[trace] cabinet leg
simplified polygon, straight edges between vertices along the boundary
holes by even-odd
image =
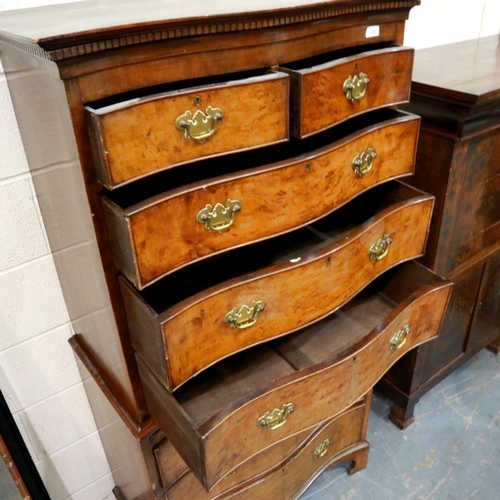
[[[408,400],[407,404],[404,406],[395,403],[389,415],[389,418],[396,426],[402,430],[404,430],[410,426],[415,420],[414,413],[415,406],[417,401]]]
[[[500,355],[500,336],[496,341],[492,342],[488,347],[489,350],[498,355],[499,353]]]
[[[370,446],[368,442],[365,442],[366,446],[361,447],[352,458],[352,463],[348,470],[349,475],[355,474],[357,472],[366,468],[368,459],[369,449]]]

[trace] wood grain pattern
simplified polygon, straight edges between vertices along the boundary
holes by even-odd
[[[50,166],[47,172],[57,175],[61,160],[73,162],[65,167],[78,177],[81,173],[86,194],[83,205],[92,235],[92,219],[106,281],[100,280],[99,290],[104,294],[83,292],[80,280],[67,278],[63,287],[66,300],[70,297],[77,313],[89,302],[100,303],[98,313],[90,319],[82,313],[75,316],[92,360],[98,363],[94,376],[100,387],[88,392],[92,407],[98,415],[107,397],[116,409],[122,407],[121,417],[103,432],[107,455],[115,461],[112,469],[117,488],[125,497],[145,499],[165,497],[151,449],[162,434],[156,428],[144,433],[155,424],[146,412],[125,316],[99,193],[103,190],[96,178],[92,150],[100,141],[89,138],[83,107],[105,98],[113,102],[181,86],[178,82],[257,70],[259,74],[281,64],[352,46],[402,43],[404,26],[409,10],[419,0],[331,0],[324,2],[305,0],[291,7],[289,0],[241,2],[234,6],[220,0],[202,5],[175,0],[163,4],[101,1],[89,0],[72,4],[0,14],[0,29],[12,30],[14,34],[0,34],[3,61],[8,60],[7,76],[10,86],[19,92],[14,101],[31,169]],[[150,405],[156,413],[167,415],[163,422],[171,431],[171,442],[180,447],[198,476],[205,475],[205,447],[198,431],[198,420],[181,405],[169,394]],[[77,277],[97,267],[99,276],[103,273],[99,264],[88,268],[78,256],[82,254],[72,249],[60,253],[64,270],[71,266]],[[68,205],[68,218],[58,226],[69,234],[48,236],[51,242],[74,241],[74,229],[82,218]],[[356,458],[358,470],[366,463],[368,444],[359,444],[334,460]],[[268,370],[272,380],[295,372],[288,362],[274,353],[282,361]],[[107,304],[108,291],[115,319],[101,321],[101,304]],[[366,27],[374,24],[380,26],[380,37],[366,41]],[[40,74],[48,76],[55,100],[48,99]],[[161,348],[155,358],[155,369],[161,369],[165,352]],[[36,72],[38,78],[19,87],[15,83]],[[45,115],[37,111],[39,103],[51,108]],[[224,388],[227,397],[232,395],[229,381]],[[66,196],[71,198],[70,189],[75,179],[71,178]],[[19,70],[20,59],[30,64]],[[38,196],[43,195],[42,183],[37,186]],[[64,124],[61,130],[47,124]],[[206,9],[191,16],[192,9]],[[66,178],[58,178],[58,185],[64,184]],[[128,429],[122,422],[128,420]]]
[[[124,380],[131,385],[133,397],[134,412],[140,421],[146,421],[148,417],[145,407],[143,394],[128,330],[119,285],[116,279],[116,269],[110,247],[109,234],[105,225],[103,208],[99,195],[101,187],[96,178],[92,157],[91,147],[85,124],[85,114],[78,80],[65,81],[64,87],[69,104],[68,111],[74,129],[68,128],[67,132],[76,143],[81,172],[88,204],[85,209],[90,211],[90,219],[99,248],[100,262],[96,253],[91,256],[96,258],[92,263],[92,269],[100,275],[104,271],[105,285],[101,280],[97,289],[82,289],[83,277],[67,274],[67,289],[64,293],[66,304],[74,296],[73,300],[75,309],[86,303],[87,296],[92,297],[99,291],[104,295],[95,307],[100,308],[106,300],[105,295],[109,294],[116,329],[114,323],[106,330],[107,334],[102,334],[99,327],[87,326],[76,332],[82,334],[93,355],[102,360],[102,366],[120,382]],[[88,272],[86,268],[78,258],[67,259],[65,268],[86,277]],[[127,397],[127,391],[118,389],[115,393],[122,400]],[[124,360],[117,363],[116,356],[121,350]],[[60,255],[69,257],[69,252],[61,252]],[[79,246],[75,246],[73,250],[77,250]],[[74,263],[80,261],[80,266]],[[123,369],[119,368],[123,363]]]
[[[461,190],[458,210],[453,215],[454,226],[452,235],[449,235],[451,246],[444,272],[448,273],[457,266],[483,249],[497,244],[500,240],[500,169],[498,165],[498,157],[500,153],[500,130],[468,140],[462,148],[457,148],[455,152],[454,163],[452,167],[462,172],[463,178],[461,185],[457,186]]]
[[[182,408],[196,423],[197,430],[195,434],[202,441],[203,455],[197,461],[202,460],[206,472],[202,473],[198,467],[191,467],[198,478],[209,490],[235,467],[268,446],[339,413],[352,404],[368,391],[390,366],[408,350],[437,335],[450,292],[450,285],[436,277],[436,282],[410,294],[408,298],[393,309],[389,315],[365,330],[366,334],[363,339],[340,352],[325,346],[323,360],[312,366],[281,378],[274,378],[274,382],[266,384],[262,381],[260,387],[249,385],[235,373],[233,383],[242,386],[246,392],[236,398],[229,396],[230,400],[210,417],[202,408],[218,395],[215,387],[208,393],[208,374],[201,387],[197,384],[181,389],[176,398],[182,402]],[[139,367],[145,384],[146,397],[151,412],[167,437],[177,434],[176,428],[182,422],[172,422],[162,410],[162,401],[173,399],[166,389],[142,362]],[[288,402],[295,403],[295,409],[284,426],[272,431],[255,426],[257,419],[265,412]],[[390,350],[389,341],[404,324],[411,324],[412,331],[407,341],[400,350]],[[189,466],[194,457],[186,455],[182,448],[176,447]],[[227,380],[217,389],[223,393],[230,389]],[[248,351],[252,363],[258,363],[259,357]],[[330,338],[334,339],[337,334],[333,323]],[[205,414],[204,421],[200,421],[196,415],[200,413]],[[203,391],[196,396],[197,389]]]
[[[84,344],[79,343],[81,339],[75,337],[71,343],[76,355],[91,376],[85,383],[86,389],[91,394],[98,393],[100,404],[97,419],[104,418],[109,425],[109,411],[116,411],[122,418],[117,420],[118,428],[111,429],[106,424],[106,432],[116,434],[117,441],[123,444],[123,438],[138,441],[134,445],[134,453],[138,448],[146,463],[155,497],[160,498],[169,490],[169,495],[181,495],[189,491],[192,498],[201,499],[218,497],[229,490],[236,493],[258,481],[269,481],[268,477],[282,465],[289,463],[310,441],[324,426],[329,426],[331,432],[340,437],[332,442],[332,447],[341,448],[341,442],[346,443],[351,441],[368,446],[365,442],[368,417],[372,393],[366,395],[339,416],[312,430],[307,430],[277,444],[257,455],[237,469],[235,474],[228,477],[207,494],[170,443],[151,419],[144,428],[137,421],[130,427],[130,437],[119,430],[120,425],[125,428],[122,421],[129,422],[130,416],[124,419],[125,409],[121,408],[110,392],[106,381],[99,375],[101,371],[99,364],[88,358],[88,351]],[[366,465],[367,447],[357,452],[350,447],[335,455],[334,463],[350,460],[356,461],[351,467],[353,472]],[[120,492],[128,494],[140,487],[138,480],[132,485],[129,481],[124,484],[120,482]],[[121,470],[120,475],[124,477],[131,472],[130,467],[141,468],[141,458],[136,457],[135,465],[127,461],[128,468]],[[146,500],[154,497],[147,493],[148,486],[146,481],[143,494],[136,497]],[[114,449],[113,461],[124,450],[122,446]],[[130,459],[131,450],[127,447],[127,455]],[[304,489],[309,482],[304,482]]]
[[[285,65],[282,69],[291,75],[292,94],[292,127],[291,132],[295,137],[303,138],[323,130],[347,119],[372,109],[409,102],[412,66],[413,62],[413,50],[405,47],[391,47],[383,49],[366,52],[310,67],[305,63],[305,69],[287,69]],[[348,100],[343,91],[343,85],[348,76],[355,76],[362,72],[367,74],[370,80],[364,97],[354,103]]]
[[[305,58],[324,52],[366,44],[366,20],[362,16],[351,18],[345,16],[320,23],[297,24],[284,31],[280,26],[254,32],[227,34],[222,37],[208,34],[202,37],[152,43],[146,53],[142,47],[129,47],[121,49],[118,53],[110,52],[106,58],[98,57],[87,58],[76,64],[65,63],[60,67],[64,78],[78,77],[82,90],[83,102],[90,102],[116,94],[182,80],[274,67],[292,60]],[[380,25],[380,35],[375,41],[387,43],[402,43],[405,20],[408,14],[404,11],[391,11],[390,22],[386,13],[372,14],[369,23]],[[134,71],[128,71],[126,79],[122,78],[124,58],[132,65]],[[198,63],[203,59],[203,67]],[[114,86],[108,85],[111,80]]]
[[[500,339],[500,252],[499,252],[486,263],[477,300],[477,304],[470,330],[467,342],[466,350],[473,350],[479,346],[484,347],[491,343]]]
[[[448,277],[454,284],[448,307],[446,311],[438,338],[431,343],[421,346],[409,356],[405,356],[385,375],[378,388],[395,403],[389,417],[399,428],[406,428],[414,422],[414,410],[420,398],[488,344],[488,331],[479,332],[483,335],[483,342],[476,343],[473,347],[467,343],[476,310],[480,290],[486,264],[497,256],[500,247],[487,248],[458,267]]]
[[[107,217],[117,267],[140,289],[182,266],[228,249],[289,231],[326,215],[367,189],[391,179],[410,174],[413,170],[419,124],[418,117],[398,113],[396,117],[361,130],[321,149],[302,154],[298,157],[223,177],[206,180],[156,196],[145,201],[123,208],[104,198]],[[242,207],[231,227],[221,233],[207,229],[195,219],[197,212],[208,204],[225,203],[227,199],[240,200]],[[363,177],[358,177],[352,168],[352,162],[357,154],[365,151],[369,147],[373,147],[377,154],[372,170]],[[310,196],[321,192],[321,196]]]
[[[433,376],[437,365],[445,366],[462,355],[474,313],[475,304],[483,271],[482,267],[475,267],[457,275],[453,275],[452,280],[454,284],[439,336],[435,342],[422,346],[418,350],[418,359],[414,359],[413,355],[402,359],[385,375],[385,381],[400,387],[407,393],[411,393],[418,389],[422,383]]]
[[[143,384],[147,384],[151,397],[148,408],[151,414],[163,415],[163,432],[165,427],[170,429],[168,436],[169,440],[182,457],[191,470],[198,478],[204,477],[206,468],[204,461],[205,459],[205,452],[202,440],[192,419],[170,394],[163,395],[163,387],[155,382],[157,379],[149,370],[141,359],[139,355],[137,355],[138,366]]]
[[[369,447],[367,442],[352,446],[333,456],[329,453],[316,460],[312,458],[315,448],[321,444],[330,433],[324,432],[313,441],[310,446],[306,448],[280,470],[276,471],[265,480],[253,484],[248,488],[229,497],[240,500],[244,499],[249,500],[267,495],[273,496],[284,495],[292,500],[297,500],[317,477],[329,466],[348,461],[353,462],[347,472],[352,474],[366,467]]]
[[[496,130],[462,141],[457,138],[444,137],[440,132],[424,125],[420,135],[416,166],[415,185],[436,196],[436,209],[433,215],[429,244],[423,261],[432,268],[446,276],[452,273],[463,263],[477,255],[484,249],[494,246],[500,239],[500,180],[496,158],[500,151],[500,128]]]
[[[417,149],[415,176],[409,182],[435,197],[435,206],[433,211],[428,241],[422,262],[430,268],[438,272],[444,269],[449,242],[448,236],[452,231],[452,217],[458,210],[459,189],[457,189],[459,173],[454,170],[450,170],[449,166],[453,158],[456,143],[454,139],[443,137],[424,127],[421,127]]]
[[[288,140],[288,76],[282,73],[273,73],[238,81],[166,93],[96,109],[88,107],[90,133],[94,138],[94,153],[99,181],[109,190],[155,172],[203,158],[249,149]],[[186,139],[183,132],[176,129],[175,120],[187,111],[196,112],[195,96],[202,100],[199,109],[205,112],[207,106],[223,109],[223,118],[217,125],[216,131],[203,145],[193,139]]]
[[[447,277],[456,283],[439,337],[435,342],[421,348],[410,357],[402,360],[385,378],[382,388],[396,403],[391,417],[400,427],[409,425],[413,420],[414,408],[420,397],[498,336],[498,293],[494,269],[499,266],[497,254],[500,243],[500,170],[496,158],[500,152],[500,74],[498,40],[497,36],[416,51],[411,101],[405,108],[422,116],[422,127],[418,149],[414,185],[436,196],[436,205],[431,224],[429,242],[423,262],[437,272]]]
[[[496,158],[500,151],[500,124],[497,129],[465,140],[448,136],[424,123],[420,134],[417,156],[414,185],[436,197],[436,208],[433,214],[429,242],[424,259],[425,264],[446,276],[452,273],[463,263],[478,254],[484,249],[494,246],[500,239],[500,180]],[[419,107],[415,107],[412,104],[408,107],[418,112]]]
[[[412,306],[401,312],[386,328],[378,327],[375,335],[350,350],[349,355],[336,357],[333,365],[327,369],[328,361],[324,361],[324,370],[319,370],[314,374],[302,376],[292,384],[277,388],[254,399],[246,405],[243,411],[237,411],[223,418],[221,413],[214,417],[200,428],[206,442],[206,457],[213,457],[213,462],[207,472],[215,471],[208,478],[213,480],[221,467],[230,469],[230,464],[236,460],[231,455],[231,443],[235,434],[242,437],[248,433],[249,447],[254,450],[261,449],[268,444],[269,440],[276,441],[285,435],[290,435],[306,425],[325,419],[327,415],[335,414],[359,398],[357,391],[363,392],[369,389],[402,354],[412,347],[437,335],[449,293],[449,286],[437,292],[431,292],[424,298],[415,300]],[[295,411],[285,426],[275,431],[275,435],[270,438],[265,429],[255,429],[255,420],[266,411],[289,401],[295,402]],[[410,338],[400,351],[390,351],[388,344],[393,335],[406,323],[413,325],[414,329]]]
[[[2,13],[0,17],[0,29],[5,30],[3,37],[9,42],[40,57],[61,60],[132,45],[148,43],[158,40],[172,39],[190,36],[194,37],[210,33],[221,34],[317,21],[340,16],[397,9],[403,9],[407,12],[414,6],[419,4],[421,0],[384,0],[361,3],[350,0],[331,0],[325,3],[314,0],[304,0],[294,3],[292,10],[288,0],[241,2],[228,8],[228,4],[222,0],[201,5],[178,1],[159,6],[154,0],[142,2],[140,9],[134,1],[122,2],[119,6],[111,3],[104,4],[91,0],[84,3],[66,4],[45,7],[46,16],[41,24],[38,11],[25,9],[20,16],[17,11]]]
[[[417,257],[423,253],[433,204],[432,198],[406,187],[407,191],[404,199],[387,207],[364,224],[350,231],[339,231],[340,235],[315,247],[304,249],[289,262],[278,264],[226,282],[199,293],[157,314],[128,283],[122,280],[122,292],[125,299],[133,345],[152,366],[156,366],[158,337],[157,326],[152,330],[143,326],[157,322],[161,326],[168,376],[162,380],[172,390],[216,361],[250,346],[294,331],[323,317],[345,303],[377,276],[398,263]],[[244,330],[235,329],[223,321],[225,315],[233,308],[251,304],[252,300],[264,300],[267,305],[256,324]],[[388,255],[380,261],[371,260],[368,255],[370,246],[387,233],[393,240]],[[151,319],[147,321],[139,320],[140,315],[149,315]]]
[[[369,403],[363,398],[337,417],[328,421],[312,430],[308,429],[275,444],[238,467],[219,483],[208,493],[203,488],[199,482],[184,463],[184,475],[167,488],[167,499],[172,500],[180,500],[188,498],[195,498],[201,500],[206,500],[218,498],[222,496],[229,498],[239,498],[240,491],[248,490],[243,496],[255,493],[254,487],[261,489],[264,485],[267,489],[269,483],[276,483],[275,476],[287,476],[286,472],[291,462],[299,460],[298,456],[310,455],[305,464],[321,466],[327,461],[349,448],[364,441],[366,437],[366,430],[363,424],[366,414],[369,410]],[[158,465],[161,470],[168,474],[172,461],[183,461],[173,448],[167,446],[169,441],[165,441],[157,450],[160,460]],[[329,437],[331,443],[325,460],[313,460],[312,455],[316,447],[316,442],[321,442]],[[306,481],[301,473],[296,478],[294,488],[300,488]],[[261,481],[267,484],[257,486]],[[290,494],[286,498],[294,496]]]
[[[413,89],[416,93],[431,95],[449,100],[475,105],[500,98],[500,57],[498,36],[495,35],[427,49],[419,50],[412,77],[413,83]]]
[[[267,475],[269,471],[277,467],[307,442],[317,429],[307,429],[287,439],[273,445],[241,465],[228,475],[211,490],[208,494],[166,438],[156,449],[156,454],[158,458],[158,467],[164,479],[166,488],[171,498],[213,498],[229,490],[239,489],[239,484],[249,484],[257,478]],[[173,471],[177,473],[175,477],[172,473]]]

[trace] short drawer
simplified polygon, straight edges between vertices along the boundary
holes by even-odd
[[[86,106],[87,118],[98,179],[110,190],[150,174],[199,159],[245,150],[288,140],[289,77],[284,73],[274,72],[241,80],[218,83],[179,90],[174,90],[102,106]]]
[[[157,445],[154,450],[160,475],[169,500],[183,500],[187,499],[206,500],[223,497],[239,499],[274,498],[292,498],[316,477],[323,469],[331,464],[361,458],[366,459],[369,445],[365,440],[371,398],[371,393],[339,415],[316,427],[312,431],[308,429],[275,444],[245,462],[230,473],[207,493],[168,441],[164,440]],[[354,471],[363,468],[364,461],[360,459],[358,464],[351,466]],[[172,469],[178,473],[174,478],[171,473]],[[276,494],[270,497],[271,492]]]
[[[393,46],[344,56],[335,53],[290,64],[280,69],[289,73],[290,77],[292,106],[291,121],[291,132],[295,137],[302,138],[317,133],[349,118],[373,109],[409,102],[414,50],[406,47]]]
[[[217,260],[211,259],[173,274],[140,293],[123,278],[121,284],[133,345],[172,391],[187,380],[222,358],[258,343],[289,333],[318,320],[346,302],[376,277],[398,263],[420,256],[424,251],[433,203],[432,197],[401,183],[392,181],[365,193],[328,217],[297,232],[233,252]]]
[[[205,372],[203,377],[193,379],[172,395],[138,354],[139,367],[149,411],[168,439],[207,491],[247,460],[273,445],[340,414],[366,394],[388,369],[408,350],[435,337],[438,333],[452,285],[414,262],[410,262],[388,272],[378,279],[366,290],[333,315],[273,345],[258,346],[218,363]]]
[[[367,189],[391,179],[411,174],[413,170],[419,126],[419,117],[391,110],[385,110],[362,122],[351,124],[337,134],[327,133],[319,148],[317,140],[312,144],[316,149],[308,150],[308,145],[293,148],[294,156],[273,163],[218,177],[206,179],[152,196],[152,189],[146,190],[142,202],[120,193],[103,198],[116,266],[137,288],[141,289],[184,265],[233,248],[295,229],[330,213]]]

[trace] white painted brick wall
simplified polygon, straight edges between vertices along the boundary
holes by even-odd
[[[108,465],[74,357],[67,340],[73,333],[54,265],[13,111],[3,70],[0,65],[0,121],[2,128],[0,144],[0,386],[52,499],[101,500],[114,498],[112,494],[113,482]],[[38,0],[0,1],[0,11],[61,2],[57,1]]]
[[[3,269],[0,275],[0,303],[2,336],[0,340],[0,349],[7,349],[25,340],[31,339],[42,333],[46,332],[66,323],[69,319],[52,259],[47,250],[44,256],[11,268]],[[21,197],[12,203],[28,202]],[[11,240],[5,239],[6,246],[10,246]],[[3,238],[4,227],[0,225]],[[29,203],[35,203],[31,197]],[[21,228],[23,224],[19,221]]]
[[[72,332],[31,180],[3,72],[0,67],[0,122],[3,126],[0,142],[0,232],[2,239],[0,250],[0,388],[4,393],[29,449],[53,500],[111,500],[113,483],[109,469],[76,365],[67,341]],[[422,6],[413,10],[407,26],[405,44],[420,48],[500,33],[500,0],[422,0]],[[0,11],[66,2],[69,0],[0,0]],[[95,251],[90,237],[88,242],[63,240],[57,252]],[[87,314],[98,314],[99,308],[109,307],[107,300],[99,297],[81,310]],[[50,175],[50,170],[42,167],[35,175]],[[68,166],[61,165],[55,174],[62,175]],[[40,200],[49,204],[53,200]]]
[[[3,231],[2,236],[10,244],[0,245],[0,269],[7,269],[47,254],[48,247],[43,230],[40,223],[39,214],[33,199],[33,188],[31,179],[22,174],[20,176],[16,176],[9,181],[5,181],[0,187],[0,225]],[[2,339],[0,339],[0,347],[2,344]]]
[[[45,478],[46,487],[51,493],[52,500],[56,498],[74,498],[74,495],[79,493],[100,479],[105,478],[109,475],[109,468],[98,433],[95,432],[84,437],[64,448],[37,462],[38,469]],[[110,491],[100,491],[95,500],[109,497]]]
[[[87,400],[85,390],[79,379],[71,381],[73,373],[70,373],[70,380],[65,384],[67,388],[32,405],[16,414],[16,422],[24,427],[29,438],[28,445],[32,456],[39,460],[67,447],[78,440],[83,436],[87,436],[94,433],[96,429]],[[54,412],[57,412],[58,418],[54,418]],[[61,426],[61,421],[68,425]],[[67,363],[68,368],[71,363]]]

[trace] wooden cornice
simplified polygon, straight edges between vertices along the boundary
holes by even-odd
[[[56,62],[124,47],[166,40],[201,36],[205,35],[249,31],[308,22],[325,20],[342,16],[371,12],[375,13],[385,11],[408,10],[420,4],[420,0],[388,0],[372,1],[360,0],[356,1],[347,0],[333,3],[323,2],[319,4],[260,12],[175,20],[157,21],[145,24],[120,26],[52,37],[36,41],[0,30],[0,40],[15,46],[35,56]]]

